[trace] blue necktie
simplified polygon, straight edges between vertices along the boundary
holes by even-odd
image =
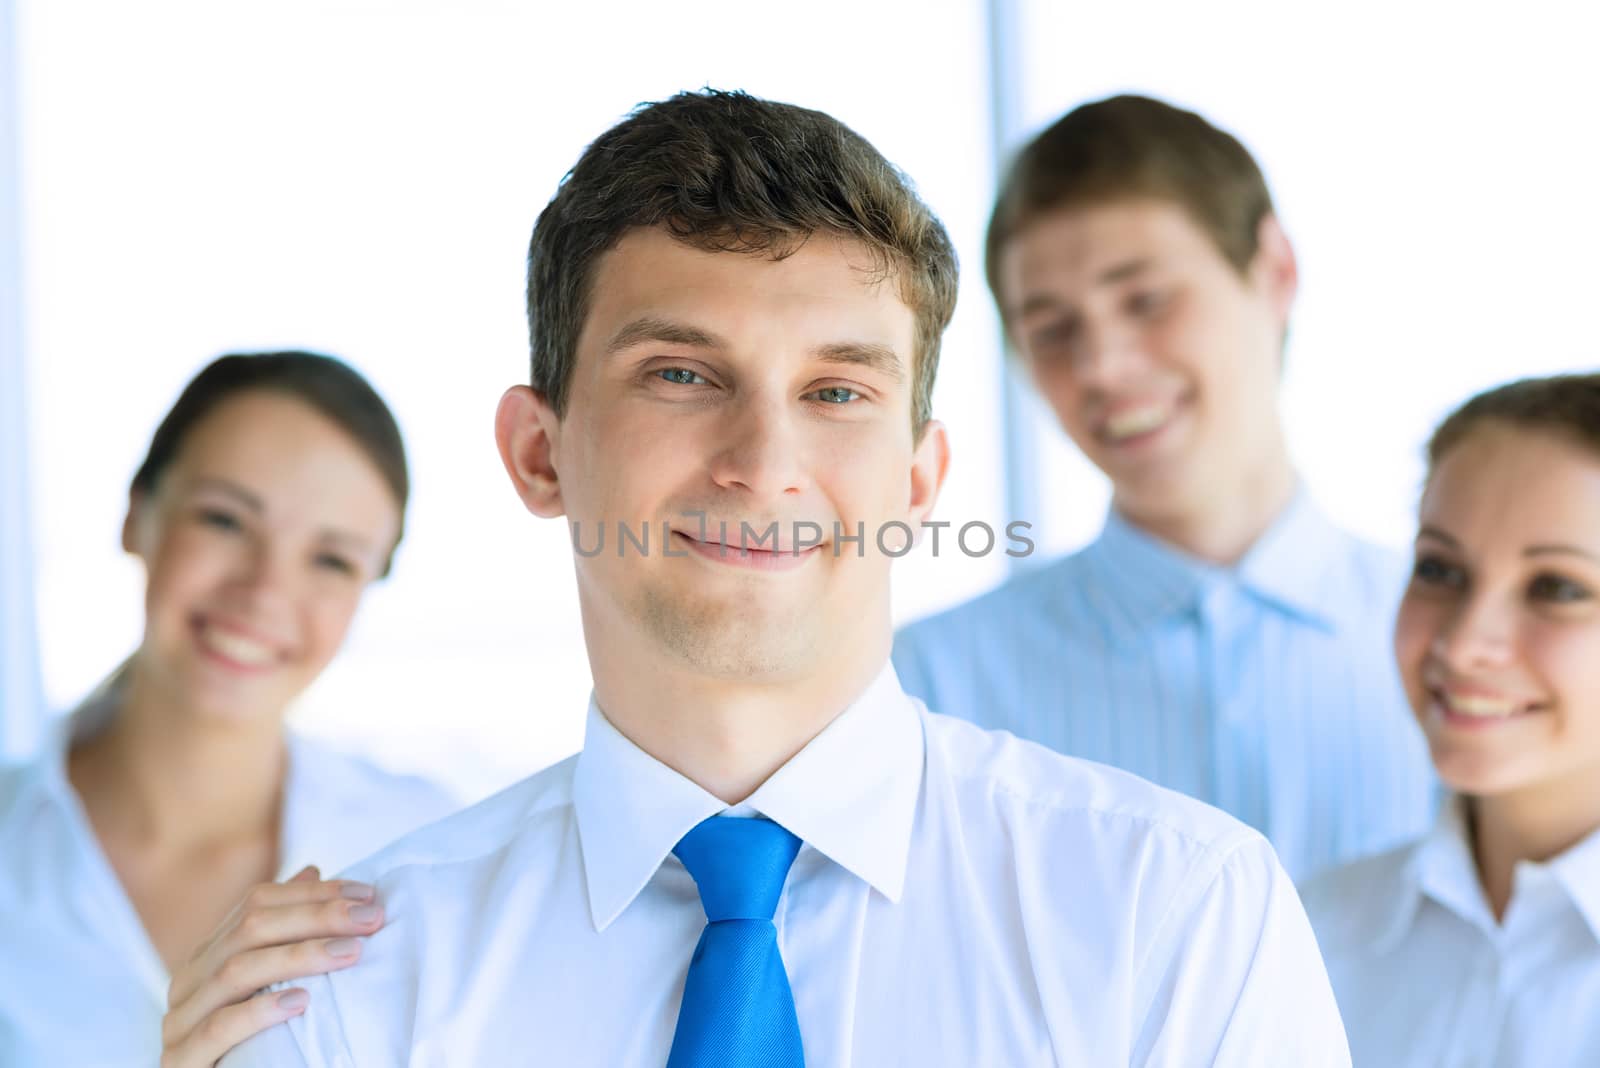
[[[667,1068],[803,1068],[804,1057],[795,1006],[772,918],[789,870],[801,844],[799,839],[770,819],[711,817],[696,825],[673,850],[696,881],[708,922],[693,953]]]

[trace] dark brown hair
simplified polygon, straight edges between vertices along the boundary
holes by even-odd
[[[957,289],[957,259],[943,226],[912,189],[910,181],[860,136],[826,113],[709,88],[644,105],[589,145],[538,219],[530,242],[527,299],[532,358],[531,383],[562,416],[598,259],[633,228],[661,226],[684,243],[710,251],[787,257],[819,230],[865,244],[885,276],[893,278],[916,320],[913,378],[913,425],[918,435],[929,418],[941,336],[953,313]]]
[[[1195,113],[1145,96],[1122,95],[1079,106],[1036,137],[1018,153],[1002,182],[986,237],[986,278],[996,301],[1004,307],[998,279],[999,258],[1006,243],[1042,215],[1062,209],[1130,199],[1154,199],[1177,203],[1209,237],[1223,256],[1240,274],[1245,274],[1257,251],[1260,222],[1274,210],[1266,182],[1255,160],[1238,140]]]
[[[394,497],[403,519],[409,493],[409,475],[402,436],[390,409],[365,378],[344,362],[329,356],[301,351],[223,355],[206,366],[187,384],[154,433],[147,455],[132,479],[131,492],[152,493],[194,426],[227,399],[249,391],[272,391],[302,401],[343,429],[375,465]]]
[[[1447,416],[1434,432],[1426,448],[1430,476],[1448,452],[1483,424],[1493,422],[1523,430],[1547,432],[1586,449],[1600,459],[1600,373],[1559,375],[1518,380],[1478,394]]]

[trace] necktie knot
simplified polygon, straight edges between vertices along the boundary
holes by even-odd
[[[708,921],[747,920],[771,921],[786,878],[802,842],[779,824],[764,818],[712,817],[702,821],[679,841],[674,851],[695,880]]]
[[[708,921],[695,948],[685,980],[683,999],[666,1068],[804,1068],[804,1053],[793,996],[780,951],[773,916],[786,879],[801,844],[798,838],[773,821],[755,818],[711,817],[698,824],[673,849],[695,880]]]

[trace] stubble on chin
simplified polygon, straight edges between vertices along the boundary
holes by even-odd
[[[645,630],[671,656],[700,674],[729,679],[756,679],[793,674],[803,669],[812,644],[792,620],[784,620],[753,596],[723,601],[697,600],[646,587],[635,594],[634,614]]]

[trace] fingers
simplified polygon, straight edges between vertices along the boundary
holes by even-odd
[[[230,957],[247,950],[304,941],[309,939],[371,934],[382,925],[382,908],[375,903],[373,887],[346,881],[317,882],[293,881],[281,884],[261,884],[253,888],[195,956],[174,972],[169,990],[169,1006],[187,1000],[200,985],[209,981]]]
[[[202,1032],[230,1008],[249,999],[253,993],[272,984],[348,968],[360,959],[362,943],[359,938],[343,937],[330,939],[315,939],[245,951],[228,958],[210,980],[200,985],[190,997],[172,1006],[163,1021],[163,1041],[169,1046],[177,1045]],[[211,1044],[207,1041],[201,1044],[208,1049]]]
[[[302,988],[279,992],[264,992],[211,1013],[193,1030],[176,1041],[168,1041],[165,1034],[161,1068],[212,1068],[232,1048],[260,1031],[304,1012],[310,997]]]
[[[361,955],[361,937],[378,931],[385,918],[371,886],[344,880],[322,881],[315,866],[309,866],[284,883],[254,886],[193,959],[175,972],[169,991],[169,1011],[163,1022],[164,1066],[211,1068],[228,1049],[261,1030],[304,1010],[305,991],[257,992],[273,984],[342,969],[355,963]]]

